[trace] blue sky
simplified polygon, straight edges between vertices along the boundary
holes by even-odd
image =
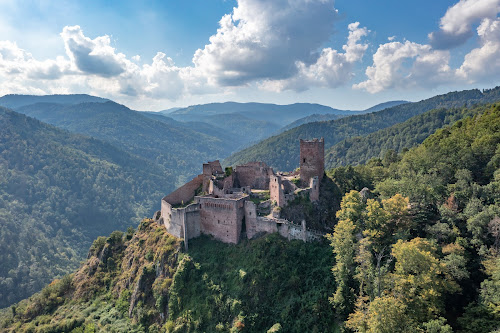
[[[110,98],[133,108],[143,110],[158,110],[171,107],[230,100],[280,103],[313,102],[345,109],[362,109],[377,103],[396,99],[417,100],[453,90],[494,87],[500,83],[500,0],[408,1],[385,0],[381,1],[365,0],[334,1],[330,0],[272,0],[108,1],[26,1],[2,0],[0,4],[0,95],[11,93],[49,94],[54,93],[88,93]]]

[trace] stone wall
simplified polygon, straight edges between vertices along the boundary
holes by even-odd
[[[236,176],[235,185],[239,187],[244,187],[248,186],[254,189],[266,190],[269,189],[269,177],[274,174],[273,170],[269,167],[263,162],[252,162],[242,165],[236,166],[234,172]]]
[[[200,221],[201,233],[211,235],[218,240],[227,243],[231,243],[235,244],[239,243],[243,219],[244,219],[244,202],[248,197],[246,196],[239,199],[216,198],[208,196],[197,197],[200,207]]]
[[[318,177],[312,177],[310,181],[310,188],[309,197],[311,202],[319,201],[319,181]]]
[[[162,201],[166,201],[172,205],[179,205],[185,203],[187,203],[193,199],[195,195],[197,189],[201,187],[203,183],[203,179],[204,179],[203,175],[198,175],[194,179],[180,187],[173,192],[163,198]]]
[[[194,203],[184,208],[185,214],[185,219],[186,233],[185,235],[187,239],[195,238],[201,236],[200,215],[200,208],[198,203]]]
[[[271,176],[269,185],[270,197],[271,202],[275,202],[278,207],[282,207],[286,204],[285,199],[284,190],[282,185],[282,181],[280,176]]]
[[[256,236],[263,233],[271,233],[278,232],[277,224],[274,220],[261,217],[260,218],[257,214],[255,202],[247,201],[245,203],[245,213],[246,233],[248,239],[252,239]]]
[[[216,160],[216,161],[204,163],[203,166],[203,173],[205,176],[209,176],[217,174],[221,174],[224,173],[224,172],[220,164],[219,160]]]
[[[300,176],[302,184],[305,187],[310,185],[310,179],[317,176],[320,182],[322,180],[324,173],[324,140],[322,137],[320,140],[316,139],[312,140],[300,140]]]
[[[256,209],[256,205],[250,201],[245,201],[245,217],[247,238],[252,239],[257,236],[264,234],[268,234],[277,232],[282,236],[289,240],[296,239],[306,242],[315,241],[322,239],[324,233],[306,228],[306,223],[304,220],[300,226],[284,219],[263,217],[257,216]]]
[[[182,208],[174,208],[166,201],[162,200],[161,211],[162,220],[167,232],[176,237],[184,239],[186,250],[188,246],[188,240],[194,238],[199,237],[201,233],[199,204],[194,203]]]

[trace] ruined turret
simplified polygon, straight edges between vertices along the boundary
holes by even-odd
[[[302,186],[305,187],[310,186],[310,182],[312,178],[317,177],[320,183],[322,179],[324,174],[324,140],[322,137],[321,139],[305,140],[300,139],[300,177]]]

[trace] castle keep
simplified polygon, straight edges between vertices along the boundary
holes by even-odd
[[[280,218],[279,213],[280,209],[297,196],[306,195],[313,202],[319,200],[319,186],[324,174],[324,139],[300,140],[300,172],[277,173],[263,162],[253,162],[223,170],[218,160],[203,164],[203,173],[199,175],[162,199],[159,222],[164,224],[169,233],[184,240],[186,248],[190,239],[198,237],[202,234],[210,235],[223,242],[237,244],[243,236],[250,239],[262,234],[277,232],[289,239],[301,239],[305,241],[321,238],[322,233],[307,229],[305,221],[299,225]]]

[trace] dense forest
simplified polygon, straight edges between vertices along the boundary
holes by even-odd
[[[341,166],[363,164],[372,158],[382,158],[389,152],[401,153],[404,149],[408,149],[416,146],[421,143],[430,135],[438,129],[451,124],[463,118],[474,114],[483,110],[483,107],[471,108],[464,107],[460,108],[451,108],[447,109],[443,108],[429,111],[423,114],[413,117],[406,121],[378,131],[365,136],[356,137],[343,140],[332,147],[325,152],[325,165],[328,169]]]
[[[182,108],[166,114],[168,116],[178,120],[187,121],[200,120],[198,118],[213,115],[231,114],[240,115],[244,115],[245,117],[260,121],[264,120],[268,122],[276,124],[279,128],[285,126],[294,121],[305,116],[313,114],[326,114],[349,115],[354,113],[358,113],[358,111],[341,110],[318,104],[304,103],[298,103],[287,105],[283,105],[259,103],[245,103],[227,102],[225,103],[216,103],[197,105]]]
[[[160,121],[144,116],[141,112],[133,111],[122,105],[110,101],[105,103],[84,103],[72,105],[40,103],[19,107],[16,111],[36,118],[40,120],[73,132],[90,136],[106,141],[123,150],[146,159],[164,167],[173,178],[172,183],[179,186],[201,172],[201,163],[226,156],[238,147],[232,140],[224,141],[217,137],[211,136],[177,124]]]
[[[189,252],[181,251],[182,245],[151,220],[144,220],[136,231],[129,229],[127,233],[115,232],[108,238],[100,237],[93,243],[87,260],[76,273],[55,281],[33,297],[3,311],[1,328],[8,332],[94,332],[98,331],[175,332],[211,331],[230,332],[422,332],[431,333],[470,332],[499,332],[500,323],[500,105],[494,104],[462,113],[471,115],[437,131],[416,147],[400,153],[391,152],[381,158],[372,158],[366,164],[334,168],[326,173],[332,182],[332,191],[343,193],[335,226],[325,242],[305,243],[298,241],[289,242],[274,234],[237,245],[227,245],[202,237],[191,242]]]
[[[337,215],[339,221],[330,237],[336,261],[333,270],[337,285],[332,300],[337,317],[350,330],[361,332],[492,332],[500,328],[500,105],[493,105],[470,117],[456,122],[453,126],[438,130],[419,146],[402,155],[392,155],[384,165],[380,159],[372,159],[366,165],[343,167],[331,170],[330,174],[340,186],[349,191],[344,197]],[[357,191],[365,186],[373,188],[372,198]]]
[[[263,161],[277,170],[286,171],[293,170],[299,166],[299,139],[309,139],[315,137],[324,137],[326,149],[345,139],[369,134],[407,120],[415,116],[437,108],[444,108],[459,107],[495,102],[500,100],[500,87],[489,90],[470,90],[450,93],[433,97],[419,102],[399,105],[376,112],[348,117],[330,121],[309,123],[290,130],[262,141],[257,144],[230,156],[223,162],[227,166],[232,166],[252,161]]]
[[[116,229],[124,229],[128,226],[135,225],[145,216],[150,216],[159,206],[159,199],[175,187],[161,168],[143,159],[137,158],[102,141],[70,133],[21,114],[0,107],[0,221],[0,307],[4,307],[29,296],[39,290],[56,276],[65,274],[75,269],[83,258],[93,239],[102,234],[107,234]]]

